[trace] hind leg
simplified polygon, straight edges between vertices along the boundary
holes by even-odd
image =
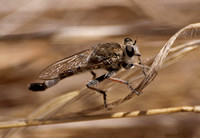
[[[115,72],[109,72],[99,77],[88,82],[86,85],[89,89],[94,90],[102,94],[103,95],[104,105],[107,110],[108,110],[107,103],[106,95],[106,91],[101,90],[94,87],[94,85],[96,85],[105,80],[106,79],[110,78],[113,74]]]
[[[106,109],[108,109],[107,106],[106,95],[106,91],[101,90],[93,87],[95,86],[93,85],[96,85],[106,79],[105,76],[105,74],[101,76],[88,82],[86,85],[89,89],[94,90],[102,94],[103,95],[104,105]]]
[[[93,76],[93,79],[97,78],[96,77],[96,73],[91,70],[90,72]]]

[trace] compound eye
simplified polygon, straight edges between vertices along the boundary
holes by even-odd
[[[131,46],[126,46],[126,52],[129,57],[132,57],[133,56],[135,52],[133,47]]]

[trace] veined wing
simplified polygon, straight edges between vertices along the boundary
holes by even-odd
[[[54,79],[59,77],[59,74],[69,69],[71,69],[79,67],[82,65],[86,64],[87,63],[87,59],[91,52],[91,50],[89,49],[82,51],[76,54],[63,59],[52,64],[46,68],[39,74],[39,78],[45,80]]]

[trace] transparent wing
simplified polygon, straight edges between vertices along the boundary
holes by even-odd
[[[76,68],[82,65],[87,64],[87,59],[90,54],[90,49],[86,49],[88,50],[85,50],[69,57],[63,59],[54,63],[46,68],[39,74],[39,78],[45,80],[58,78],[60,73],[61,73],[69,69]]]

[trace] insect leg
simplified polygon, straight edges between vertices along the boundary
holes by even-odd
[[[86,84],[86,85],[89,89],[94,90],[102,94],[103,94],[104,106],[107,110],[108,109],[107,105],[106,96],[106,91],[101,90],[93,87]]]
[[[146,76],[146,70],[149,70],[149,67],[148,66],[146,66],[144,64],[142,64],[140,56],[138,56],[138,63],[139,65],[138,66],[141,68],[142,68],[143,74]],[[140,66],[141,65],[141,66]]]
[[[141,68],[144,75],[146,76],[146,73],[149,69],[149,67],[143,64],[134,64],[134,66]]]
[[[138,56],[138,63],[141,64],[142,64],[140,56]]]
[[[94,90],[102,94],[103,94],[104,105],[106,109],[108,109],[107,106],[106,95],[106,91],[101,90],[93,87],[95,85],[101,82],[107,78],[106,75],[107,74],[105,74],[101,76],[88,82],[86,85],[89,89]]]
[[[93,76],[93,79],[97,78],[96,77],[96,73],[91,70],[90,72]]]
[[[133,88],[131,84],[132,83],[130,83],[127,81],[122,80],[118,78],[107,78],[110,80],[123,84],[127,85],[130,89],[130,90],[138,95],[140,95],[140,93]]]

